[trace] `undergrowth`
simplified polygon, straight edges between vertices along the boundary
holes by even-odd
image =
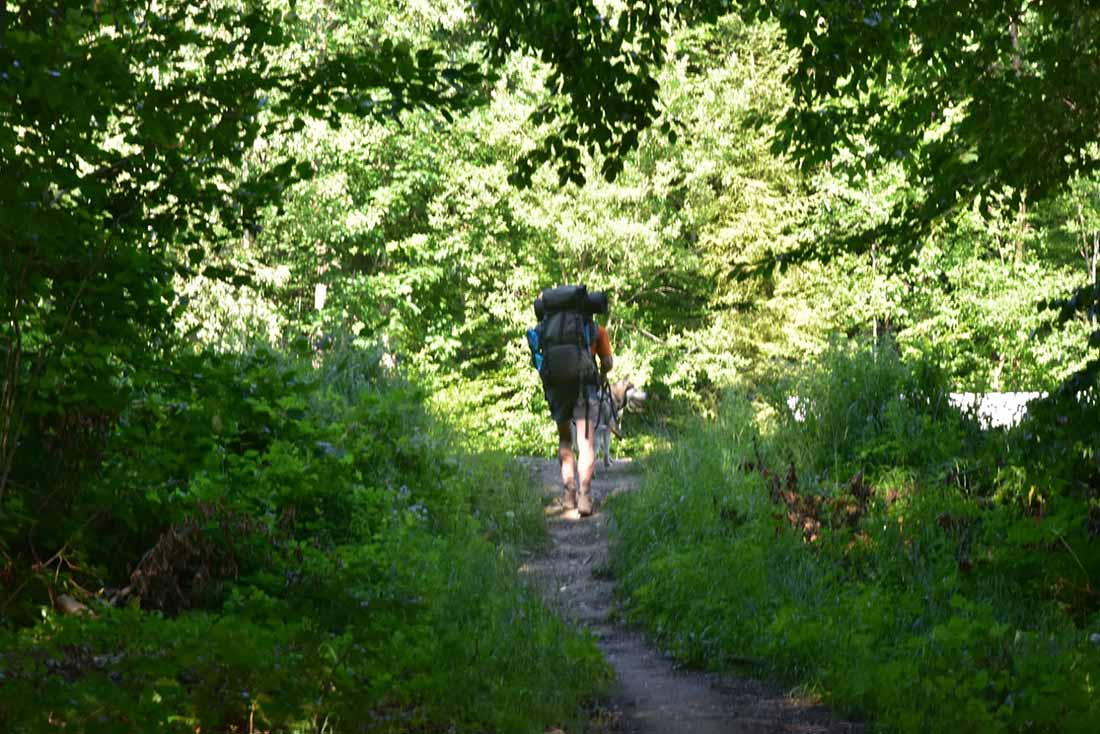
[[[76,485],[30,486],[8,500],[0,529],[0,549],[10,579],[0,599],[0,730],[7,732],[310,732],[540,731],[580,720],[581,702],[602,688],[608,670],[594,644],[552,615],[516,576],[516,549],[544,542],[541,509],[523,470],[502,454],[466,452],[456,434],[426,408],[426,396],[418,386],[385,375],[370,356],[334,348],[320,364],[259,349],[244,357],[196,355],[142,389],[105,435],[97,470]],[[54,612],[66,601],[75,615]]]
[[[947,404],[943,379],[929,368],[904,364],[895,353],[835,350],[797,379],[761,389],[755,402],[743,393],[730,393],[716,421],[699,422],[672,447],[649,458],[642,491],[614,498],[614,562],[629,618],[643,624],[674,654],[694,665],[722,669],[756,663],[759,671],[815,691],[843,714],[867,719],[875,731],[1092,732],[1100,725],[1100,602],[1095,583],[1100,576],[1100,541],[1090,520],[1091,499],[1066,489],[1065,475],[1089,481],[1088,465],[1034,445],[1030,426],[985,432]],[[797,394],[801,422],[787,406],[785,395]]]
[[[456,426],[467,448],[472,451],[502,452],[511,456],[534,456],[556,459],[558,440],[537,373],[526,364],[517,367],[506,368],[474,378],[450,375],[429,377],[433,385],[431,401],[434,410],[449,423]],[[617,457],[641,458],[670,445],[670,437],[694,415],[700,406],[685,400],[672,398],[666,385],[659,383],[650,384],[634,376],[627,367],[617,368],[608,376],[611,382],[630,378],[648,394],[641,412],[628,411],[620,417],[621,436],[614,439],[612,452]]]

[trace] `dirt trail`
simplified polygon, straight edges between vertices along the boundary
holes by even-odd
[[[556,501],[547,508],[552,544],[549,551],[526,564],[521,570],[534,576],[551,606],[558,609],[563,616],[589,628],[619,677],[611,700],[615,730],[632,734],[689,734],[805,732],[835,734],[863,731],[860,725],[834,720],[826,709],[791,696],[758,681],[738,676],[717,676],[678,669],[673,661],[654,649],[641,634],[614,620],[614,582],[606,574],[609,555],[607,526],[609,517],[600,512],[600,504],[610,495],[638,487],[637,468],[628,460],[619,460],[608,468],[598,467],[593,492],[597,512],[581,520],[574,511],[564,513]],[[557,461],[526,459],[538,487],[546,495],[557,497],[560,485]]]

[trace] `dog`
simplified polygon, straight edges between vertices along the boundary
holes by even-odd
[[[605,467],[610,467],[612,463],[611,450],[612,435],[622,439],[621,430],[622,421],[625,411],[638,412],[643,408],[647,396],[645,392],[636,388],[630,380],[622,380],[602,391],[599,409],[599,417],[595,430],[595,447],[597,459],[602,458]]]
[[[604,465],[609,467],[613,461],[611,457],[611,436],[622,438],[621,427],[624,411],[638,412],[642,410],[647,396],[645,392],[636,388],[630,380],[623,380],[600,391],[598,414],[591,417],[591,428],[595,431],[594,439],[596,458],[603,457]],[[578,449],[576,420],[571,422],[572,448],[575,455]]]

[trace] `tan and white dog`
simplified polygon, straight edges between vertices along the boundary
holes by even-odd
[[[603,458],[605,467],[612,464],[611,451],[611,439],[613,435],[622,439],[621,429],[623,414],[626,410],[633,412],[641,412],[647,396],[645,392],[638,389],[628,380],[622,380],[601,391],[598,414],[588,418],[595,431],[593,439],[596,458]],[[578,448],[576,420],[571,422],[572,448],[575,454]]]
[[[645,392],[637,388],[628,380],[622,380],[610,386],[609,390],[602,391],[601,395],[599,419],[595,431],[595,451],[597,459],[602,458],[605,468],[612,464],[611,449],[612,436],[622,438],[621,431],[622,422],[625,411],[638,412],[643,408],[647,396]]]

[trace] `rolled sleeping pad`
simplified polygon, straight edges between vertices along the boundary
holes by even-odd
[[[562,311],[575,311],[592,314],[608,314],[609,306],[608,297],[604,291],[588,292],[585,285],[568,285],[543,290],[535,301],[534,306],[536,318],[541,321],[547,313]]]
[[[567,285],[543,290],[540,296],[544,312],[575,311],[585,312],[588,307],[588,293],[585,285]]]
[[[587,293],[588,305],[588,312],[598,314],[607,314],[609,310],[609,304],[606,292],[600,291]]]

